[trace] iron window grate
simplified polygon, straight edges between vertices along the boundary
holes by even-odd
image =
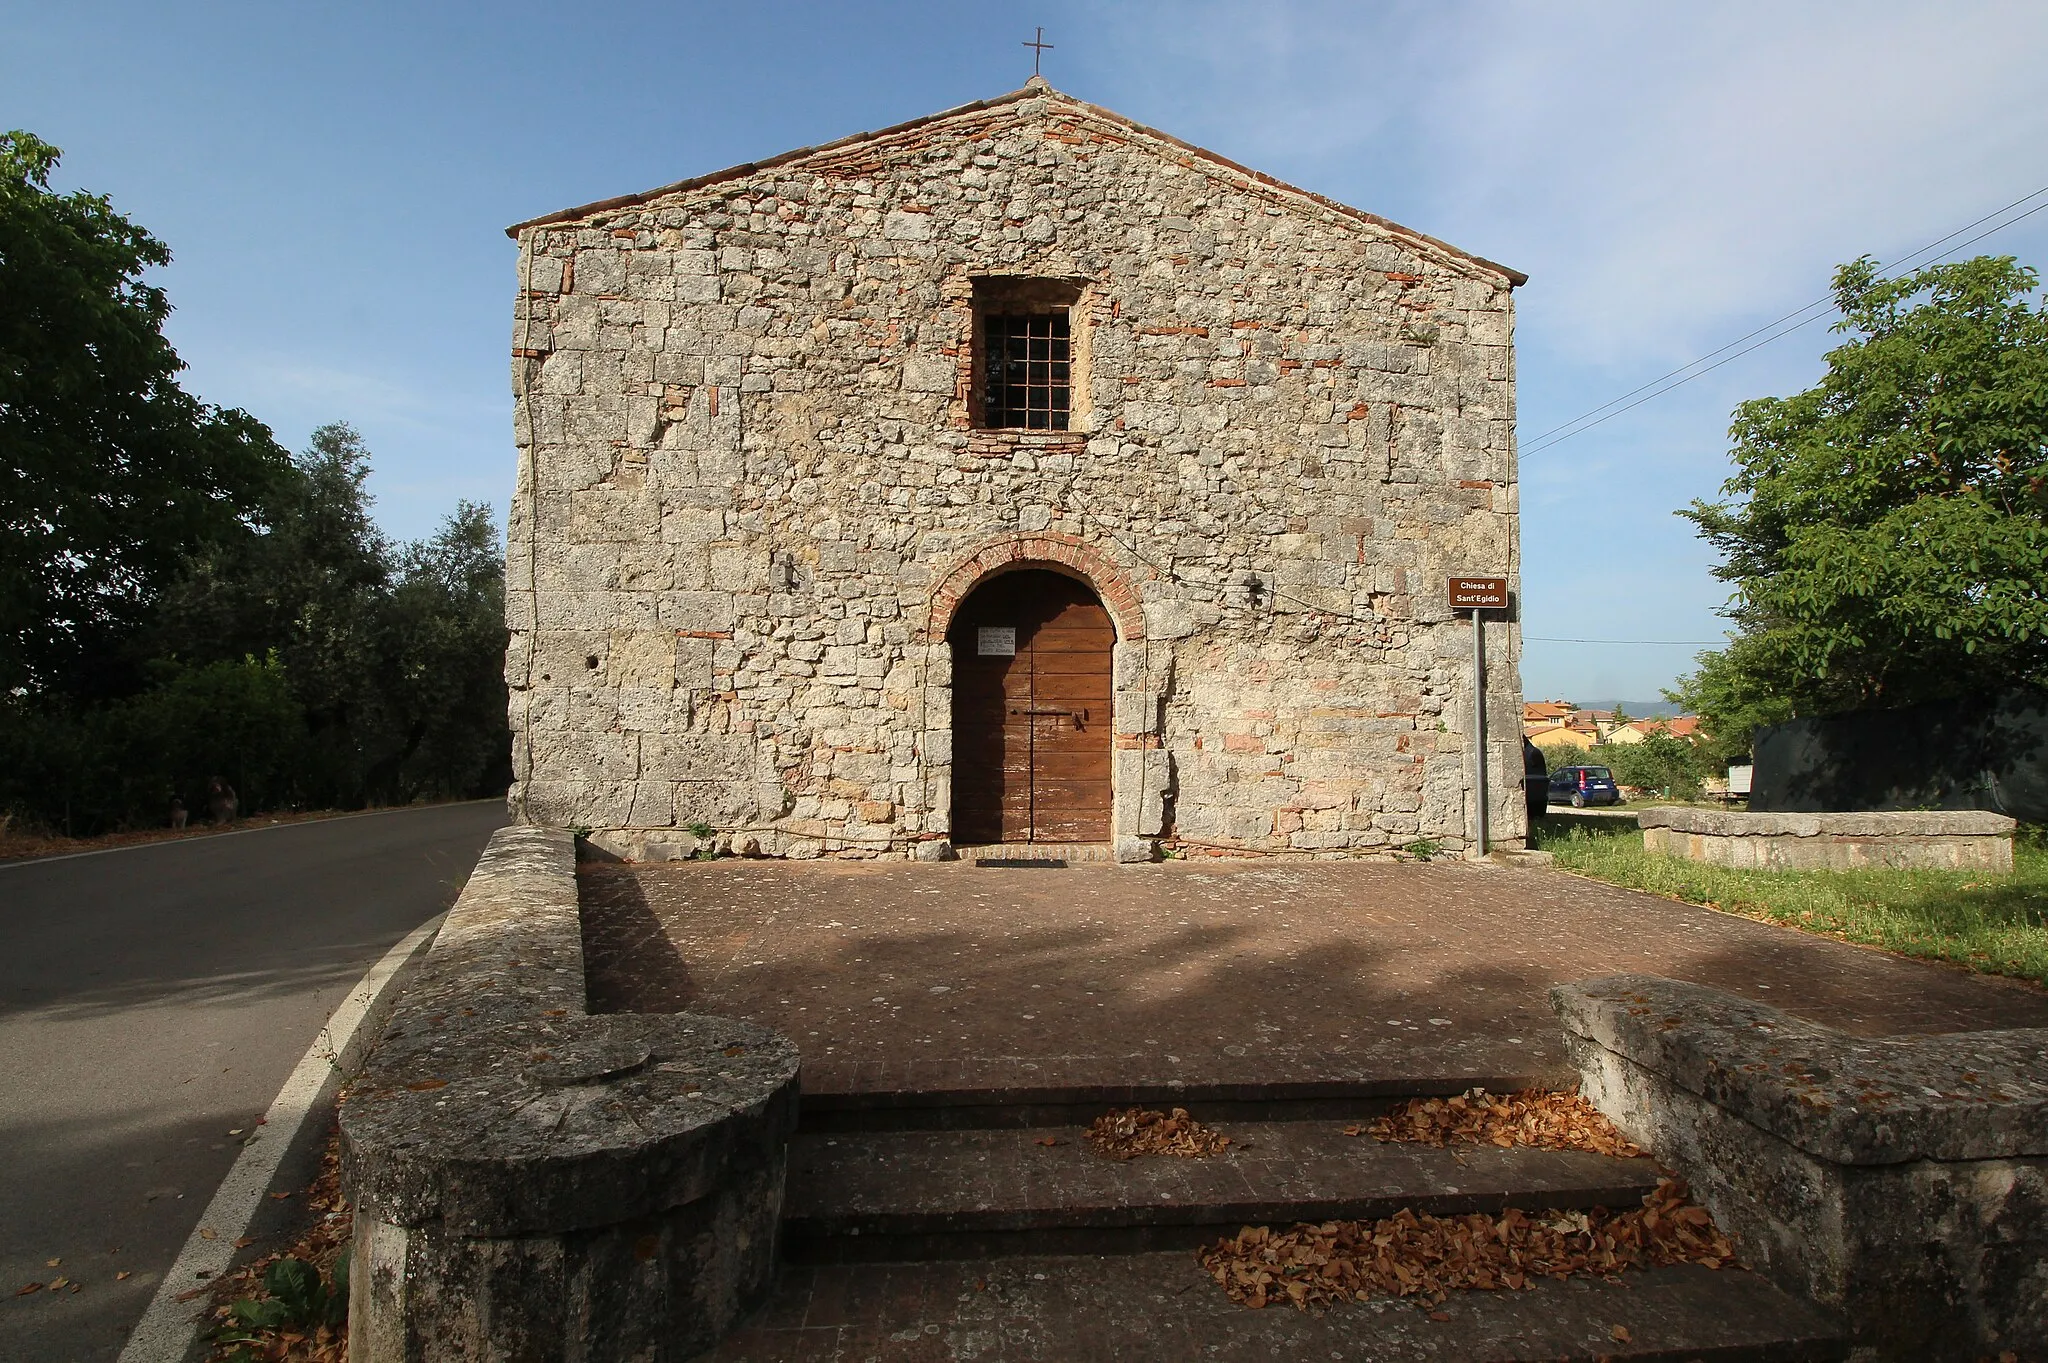
[[[1033,314],[987,315],[984,320],[985,422],[987,427],[1067,430],[1069,425],[1071,345],[1069,316],[1064,312]]]

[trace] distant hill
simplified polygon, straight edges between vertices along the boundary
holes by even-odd
[[[1621,709],[1632,719],[1671,718],[1685,713],[1683,708],[1661,700],[1653,701],[1592,699],[1573,701],[1579,708],[1604,710]]]

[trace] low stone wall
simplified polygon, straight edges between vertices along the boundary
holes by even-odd
[[[344,1181],[355,1211],[349,1358],[355,1363],[514,1359],[682,1360],[707,1349],[771,1284],[787,1147],[797,1116],[798,1052],[784,1037],[747,1023],[695,1015],[587,1016],[573,843],[568,834],[517,826],[496,833],[341,1107]]]
[[[1638,815],[1647,852],[1732,867],[1772,869],[1936,868],[2011,872],[2014,819],[1987,811],[1903,811],[1803,814],[1754,813],[1684,808],[1656,808]]]
[[[1651,976],[1624,975],[1557,987],[1551,995],[1587,1097],[1628,1135],[1682,1174],[1736,1242],[1743,1262],[1784,1286],[1841,1312],[1862,1359],[1972,1360],[2014,1350],[2028,1359],[2048,1345],[2048,1029],[1866,1039],[1850,1036],[1705,987]]]

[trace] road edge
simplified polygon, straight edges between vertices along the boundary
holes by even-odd
[[[236,1251],[234,1242],[245,1234],[282,1162],[309,1117],[320,1107],[320,1095],[331,1077],[358,1069],[396,994],[396,984],[434,936],[447,916],[445,911],[426,921],[386,952],[333,1011],[268,1108],[256,1138],[245,1144],[161,1282],[118,1357],[118,1363],[181,1363],[188,1356],[210,1304],[202,1294],[181,1301],[179,1296],[215,1281],[231,1267]]]
[[[248,826],[198,834],[192,836],[155,839],[116,846],[38,856],[0,859],[0,872],[15,867],[41,865],[68,860],[164,847],[206,843],[224,837],[315,826],[355,819],[479,804],[504,804],[502,797],[481,797],[476,799],[396,806],[377,809],[340,812],[320,817],[277,823],[256,824],[252,820]]]

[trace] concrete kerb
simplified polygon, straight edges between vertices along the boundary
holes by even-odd
[[[2048,1343],[2048,1028],[1873,1038],[1854,1037],[1703,986],[1646,975],[1622,975],[1556,987],[1550,995],[1586,1096],[1630,1137],[1682,1173],[1736,1243],[1745,1262],[1785,1287],[1841,1312],[1863,1357],[1904,1360],[1975,1359],[2017,1347],[2027,1356]]]
[[[437,914],[390,949],[335,1009],[270,1106],[258,1131],[244,1146],[167,1273],[119,1356],[119,1363],[177,1363],[190,1355],[210,1305],[203,1297],[182,1300],[191,1289],[215,1281],[232,1266],[236,1243],[248,1228],[287,1153],[333,1083],[358,1071],[371,1038],[380,1030],[410,966],[441,925],[446,914]]]
[[[754,1025],[691,1014],[587,1016],[573,841],[569,834],[518,826],[497,832],[341,1108],[344,1186],[355,1208],[349,1343],[354,1362],[522,1357],[687,1358],[708,1347],[767,1290],[773,1273],[787,1143],[797,1120],[798,1052],[787,1039]]]

